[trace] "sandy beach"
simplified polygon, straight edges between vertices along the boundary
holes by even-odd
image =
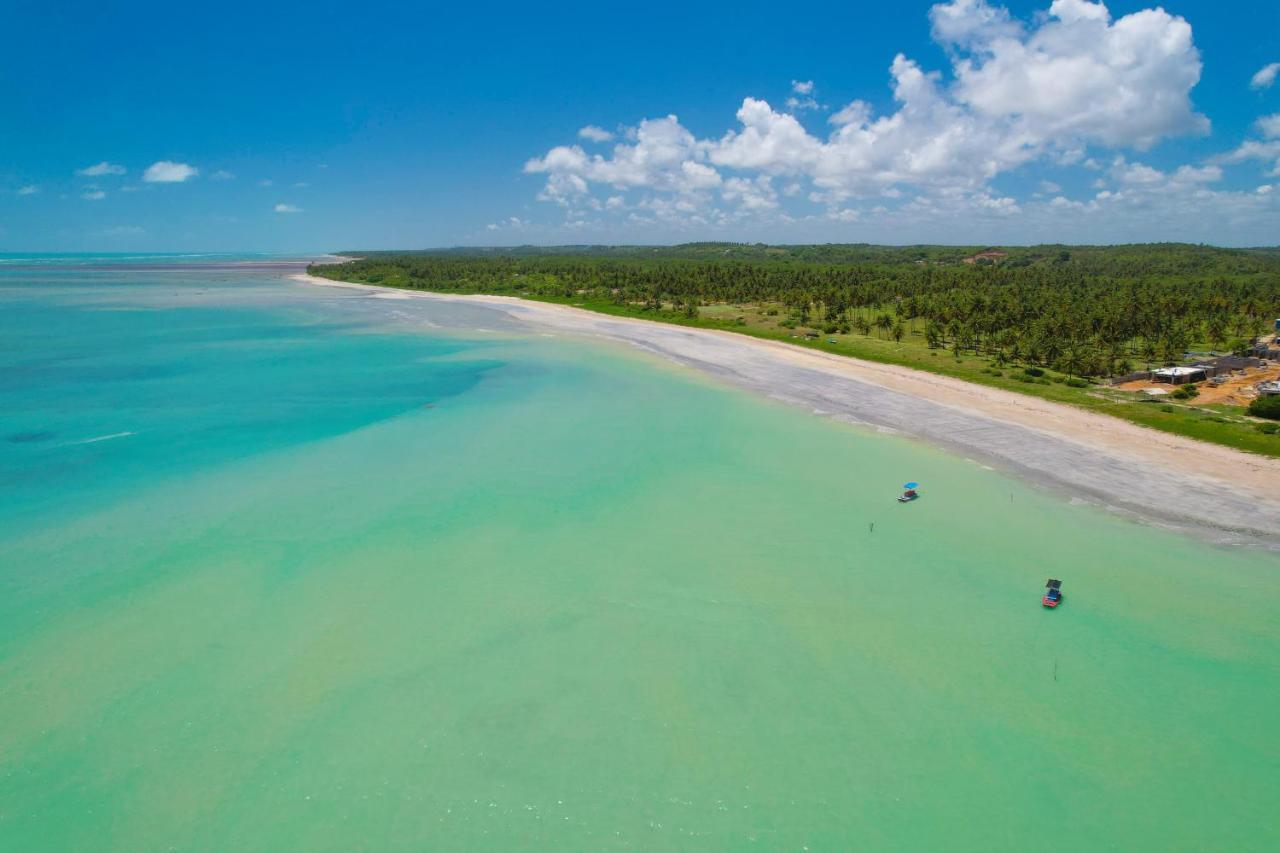
[[[1191,530],[1223,543],[1253,543],[1275,548],[1280,531],[1280,461],[1141,427],[1131,423],[1044,400],[903,367],[826,354],[724,331],[695,329],[649,321],[608,316],[576,308],[499,296],[442,294],[346,283],[301,274],[290,277],[297,281],[367,293],[372,298],[415,298],[492,306],[519,321],[541,329],[624,342],[754,392],[829,417],[919,438],[1055,490],[1149,521]]]

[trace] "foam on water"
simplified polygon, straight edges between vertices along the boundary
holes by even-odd
[[[95,443],[105,441],[136,435],[134,431],[122,431],[120,432],[72,441],[63,443],[61,446],[72,446]]]

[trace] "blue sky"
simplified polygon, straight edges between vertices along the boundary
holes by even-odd
[[[6,105],[0,120],[0,251],[312,251],[344,248],[576,242],[664,243],[700,239],[972,243],[1190,241],[1237,245],[1280,244],[1280,60],[1280,3],[1249,0],[1094,3],[1078,0],[846,3],[826,4],[472,4],[226,3],[205,8],[146,3],[3,2],[0,12],[8,38],[0,63]]]

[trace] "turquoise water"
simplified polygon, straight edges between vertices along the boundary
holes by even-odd
[[[1221,550],[1065,502],[932,448],[843,426],[751,398],[630,351],[510,330],[490,311],[355,297],[251,272],[53,270],[0,271],[0,849],[515,849],[947,849],[951,850],[1270,849],[1277,833],[1280,559],[1259,552]],[[1045,577],[1063,577],[1068,601],[1055,613],[1038,607]],[[906,507],[892,500],[904,479],[922,480],[925,498]]]

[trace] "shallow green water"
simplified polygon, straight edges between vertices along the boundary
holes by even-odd
[[[420,329],[399,307],[240,276],[66,273],[0,277],[0,691],[0,849],[501,849],[522,848],[1007,850],[1270,849],[1280,794],[1278,559],[1257,552],[1220,550],[1061,501],[953,456],[755,400],[631,353],[561,339]],[[1045,577],[1063,577],[1068,601],[1055,613],[1038,607]],[[925,498],[905,507],[892,500],[904,479],[922,480]],[[485,325],[485,318],[452,314],[452,325]]]

